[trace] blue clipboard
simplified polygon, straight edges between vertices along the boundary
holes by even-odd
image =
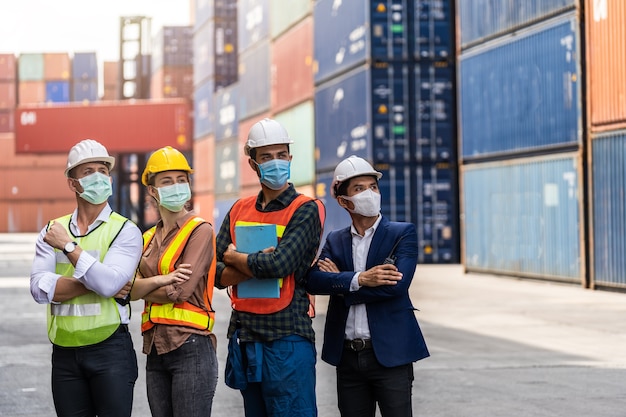
[[[276,229],[276,225],[239,225],[235,226],[235,235],[237,251],[244,253],[253,253],[258,252],[270,246],[276,247],[278,243]],[[237,285],[237,296],[240,298],[279,298],[280,294],[280,278],[273,279],[271,278],[259,279],[254,277],[246,281],[242,282]]]

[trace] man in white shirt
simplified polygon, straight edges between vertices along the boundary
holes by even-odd
[[[77,208],[72,213],[51,221],[41,231],[36,244],[36,252],[31,271],[30,292],[37,303],[48,304],[48,336],[53,344],[52,363],[52,391],[57,416],[75,416],[122,417],[131,415],[134,386],[138,373],[136,355],[128,329],[129,315],[127,297],[142,251],[142,233],[135,224],[112,210],[106,200],[112,193],[110,173],[115,161],[101,144],[88,138],[75,145],[69,152],[65,173],[69,189],[76,194]]]

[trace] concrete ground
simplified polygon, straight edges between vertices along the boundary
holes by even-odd
[[[414,415],[428,417],[501,416],[540,417],[570,417],[575,416],[624,417],[626,410],[626,294],[582,289],[578,286],[539,281],[530,281],[479,274],[464,274],[461,265],[419,265],[411,289],[412,300],[420,311],[416,313],[431,352],[431,357],[416,363],[413,403]],[[0,416],[19,416],[40,417],[54,415],[50,391],[50,344],[46,338],[45,307],[34,303],[28,289],[28,277],[36,236],[32,234],[0,235],[0,380]],[[217,314],[218,358],[220,362],[220,380],[214,401],[213,416],[243,416],[240,394],[223,385],[222,375],[226,352],[225,334],[230,308],[225,292],[216,290],[215,303]],[[319,360],[317,368],[318,411],[320,417],[337,416],[334,368]],[[145,395],[145,356],[138,351],[140,374],[135,390],[134,417],[150,416]],[[314,320],[319,356],[327,298],[317,296],[317,316]],[[134,301],[132,326],[136,349],[140,345],[139,318],[142,304]]]

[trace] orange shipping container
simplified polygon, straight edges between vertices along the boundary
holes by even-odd
[[[193,189],[194,193],[205,193],[203,192],[213,193],[214,187],[215,146],[215,141],[212,135],[211,135],[199,140],[194,141],[193,150],[193,159],[192,168],[194,169],[193,182]]]
[[[0,81],[0,109],[14,109],[17,103],[16,98],[16,83],[13,81]]]
[[[7,80],[14,81],[17,79],[17,75],[16,58],[14,54],[0,54],[0,80]]]
[[[623,40],[626,39],[626,3],[622,1],[608,1],[586,0],[587,55],[586,59],[589,111],[589,120],[594,131],[612,130],[626,126],[626,61],[626,51]]]
[[[0,133],[12,133],[14,130],[14,110],[0,110]]]
[[[276,113],[300,102],[312,98],[314,93],[314,86],[312,65],[313,49],[313,24],[312,17],[308,17],[275,40],[272,46],[272,85],[271,96],[272,110]]]
[[[96,139],[106,146],[110,153],[138,153],[151,152],[161,147],[169,145],[182,151],[191,150],[192,146],[190,138],[191,126],[189,101],[182,99],[166,99],[156,102],[145,100],[129,100],[114,102],[94,102],[87,104],[76,104],[48,106],[19,106],[16,111],[15,136],[17,153],[65,153],[79,140],[87,138]]]
[[[20,81],[18,87],[18,98],[19,104],[34,104],[41,103],[45,102],[46,96],[46,85],[45,81]]]
[[[150,97],[154,99],[163,98],[173,98],[177,97],[188,98],[192,98],[194,93],[193,80],[193,66],[181,66],[179,67],[169,66],[159,68],[151,77]]]
[[[66,178],[64,174],[64,165],[56,168],[22,167],[0,168],[0,201],[55,201],[60,199],[73,198],[74,195],[68,186]]]
[[[193,209],[196,214],[211,223],[214,227],[214,232],[217,236],[219,226],[215,226],[215,221],[213,212],[215,199],[213,192],[194,192],[193,197]]]
[[[68,148],[61,153],[53,155],[27,155],[29,154],[16,155],[15,146],[15,134],[0,136],[0,153],[3,157],[0,160],[0,167],[7,168],[51,168],[63,174],[66,164],[67,154],[70,148]]]
[[[69,80],[71,76],[71,62],[68,53],[44,53],[44,79],[48,81],[57,80]]]
[[[61,216],[72,212],[76,205],[75,197],[70,199],[62,200],[34,201],[0,202],[0,233],[38,233],[51,220]]]

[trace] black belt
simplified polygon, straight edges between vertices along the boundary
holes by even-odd
[[[129,333],[128,325],[126,324],[120,324],[120,325],[116,331],[115,333]]]
[[[345,340],[344,343],[344,349],[348,349],[357,352],[367,349],[371,349],[372,347],[371,339],[367,339],[357,338],[358,339],[349,340]]]

